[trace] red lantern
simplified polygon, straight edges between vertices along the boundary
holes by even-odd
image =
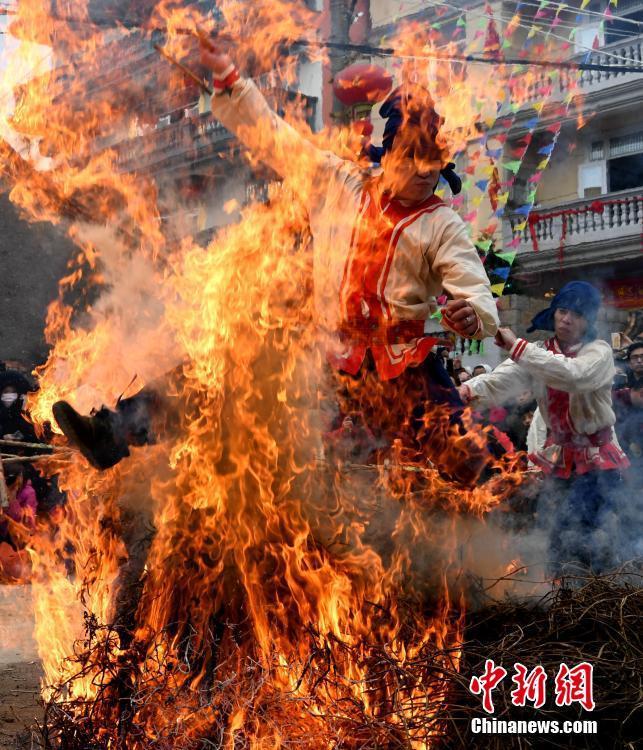
[[[334,78],[333,89],[335,95],[342,104],[353,109],[356,115],[358,110],[369,112],[375,103],[384,100],[392,88],[393,79],[391,74],[382,67],[366,63],[357,63],[346,68],[338,73]]]

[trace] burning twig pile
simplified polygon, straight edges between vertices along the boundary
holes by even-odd
[[[160,748],[251,747],[244,727],[279,726],[284,747],[386,749],[426,747],[503,749],[525,747],[524,738],[504,735],[470,735],[469,720],[482,714],[479,702],[468,690],[471,674],[481,674],[486,658],[505,666],[520,662],[530,668],[540,663],[551,676],[562,662],[594,664],[596,711],[590,716],[599,722],[599,735],[574,738],[574,747],[635,748],[637,717],[641,710],[641,620],[643,597],[638,574],[632,584],[614,576],[578,579],[551,592],[534,606],[509,602],[495,604],[471,615],[462,645],[440,648],[428,641],[414,653],[402,654],[389,644],[325,642],[311,628],[306,634],[311,653],[306,663],[287,666],[293,677],[292,690],[279,693],[270,688],[270,671],[279,671],[282,665],[263,665],[248,658],[235,672],[224,663],[208,670],[213,661],[206,653],[196,654],[189,637],[179,647],[182,658],[172,665],[163,664],[161,647],[144,662],[137,647],[118,655],[116,631],[100,627],[94,618],[86,619],[87,635],[74,660],[78,673],[94,674],[97,662],[103,669],[94,682],[109,700],[65,700],[66,685],[61,685],[47,705],[43,735],[46,747],[68,750],[98,750],[104,748]],[[496,719],[580,719],[579,709],[554,707],[552,697],[540,710],[513,708],[508,690],[496,689],[494,697]],[[140,721],[162,716],[165,710],[182,713],[183,721],[172,726],[143,726]],[[244,710],[238,721],[230,720],[234,707],[228,696],[236,695],[242,683],[245,694]],[[360,664],[365,675],[360,681],[347,679],[340,662]],[[548,736],[548,747],[569,747],[569,737]],[[214,651],[221,642],[223,625],[210,634]],[[314,707],[325,704],[323,716]],[[105,707],[112,706],[110,716],[103,713]],[[186,674],[199,677],[189,683]],[[162,695],[165,706],[156,703]]]

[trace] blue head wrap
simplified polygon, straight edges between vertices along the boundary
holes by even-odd
[[[555,296],[551,302],[550,307],[538,313],[532,320],[527,332],[532,332],[536,330],[545,330],[554,331],[554,313],[556,309],[562,308],[574,311],[585,318],[588,324],[584,339],[589,340],[596,339],[597,333],[595,327],[598,312],[601,302],[601,295],[597,288],[587,282],[579,281],[572,281],[565,285]]]
[[[403,94],[407,102],[411,99],[411,95],[403,93],[402,87],[397,87],[387,98],[380,107],[379,115],[386,120],[381,147],[370,145],[367,150],[367,155],[373,162],[380,163],[383,155],[392,149],[395,137],[404,121],[404,113],[402,107]],[[428,134],[434,142],[437,137],[442,120],[430,104],[423,112],[406,113],[406,124],[422,125],[422,120],[428,129]],[[458,194],[461,190],[462,184],[461,180],[454,170],[455,164],[450,162],[440,172],[449,185],[453,194]]]

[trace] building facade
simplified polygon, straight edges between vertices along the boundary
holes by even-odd
[[[630,315],[643,307],[643,272],[640,259],[643,248],[643,81],[642,73],[602,70],[573,71],[562,67],[517,68],[511,116],[486,119],[483,102],[480,138],[473,137],[458,158],[458,168],[467,174],[470,154],[484,146],[493,153],[506,203],[496,210],[471,187],[457,208],[472,226],[474,240],[493,219],[498,218],[492,239],[495,252],[516,253],[515,272],[522,294],[500,299],[501,319],[522,333],[533,313],[547,304],[546,300],[567,281],[579,277],[598,284],[606,301],[601,330],[603,336],[623,330]],[[619,0],[618,4],[591,2],[582,9],[580,0],[570,4],[542,2],[462,2],[427,3],[410,0],[370,0],[370,43],[382,47],[399,32],[401,21],[422,23],[437,45],[449,50],[510,59],[541,58],[608,66],[642,66],[643,0]],[[471,168],[469,186],[490,177]],[[372,58],[373,62],[391,67],[391,61]],[[478,75],[477,66],[471,65],[467,75]],[[493,76],[493,66],[486,66],[486,76]]]

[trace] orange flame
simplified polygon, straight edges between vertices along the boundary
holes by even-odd
[[[33,36],[65,56],[65,67],[37,68],[32,43],[22,42],[0,90],[16,102],[2,113],[4,170],[12,186],[11,199],[32,219],[63,223],[79,248],[47,319],[50,359],[38,372],[41,388],[30,407],[35,421],[45,423],[57,398],[69,399],[82,411],[116,401],[136,374],[135,390],[174,369],[175,379],[164,383],[181,405],[181,426],[163,443],[133,450],[130,459],[108,473],[93,472],[80,457],[49,462],[70,502],[58,530],[36,537],[31,551],[38,640],[49,695],[63,702],[96,701],[109,737],[125,687],[141,691],[130,720],[137,726],[126,747],[190,747],[195,738],[218,735],[226,747],[280,748],[290,742],[304,747],[363,746],[367,736],[377,747],[401,736],[408,747],[429,747],[440,730],[439,706],[449,700],[444,675],[458,669],[465,607],[455,556],[455,538],[436,530],[435,518],[465,512],[480,516],[501,502],[521,482],[518,460],[501,460],[495,480],[469,489],[456,488],[429,466],[406,465],[402,448],[390,467],[368,467],[344,473],[315,460],[321,449],[320,375],[323,358],[312,307],[311,268],[304,203],[318,186],[310,185],[305,155],[297,155],[290,185],[272,188],[269,203],[244,208],[239,223],[224,230],[204,249],[190,237],[169,243],[160,220],[166,208],[151,177],[121,171],[115,144],[131,132],[131,97],[114,87],[93,96],[89,82],[99,77],[106,52],[129,37],[122,29],[111,42],[82,9],[83,35],[43,11],[43,3],[20,0],[14,34]],[[482,73],[457,74],[446,58],[423,68],[410,63],[401,70],[432,96],[445,122],[442,162],[478,133],[476,126],[506,95],[506,77],[484,80],[486,102],[478,109]],[[272,70],[281,44],[313,34],[315,26],[303,5],[274,0],[249,4],[226,0],[218,5],[242,63],[254,76]],[[183,61],[195,55],[194,38],[180,30],[213,26],[193,9],[161,2],[149,27],[167,30],[167,51]],[[449,459],[458,463],[487,439],[472,423]],[[401,54],[434,49],[417,26],[399,37]],[[316,142],[345,156],[351,151],[347,133],[315,135]],[[174,71],[163,68],[161,85],[173,96],[183,83]],[[84,613],[117,630],[96,629],[83,641]],[[81,308],[72,299],[80,288],[92,302]],[[126,628],[133,630],[133,641],[120,637]],[[330,220],[343,221],[341,205]],[[448,455],[437,447],[436,463]]]

